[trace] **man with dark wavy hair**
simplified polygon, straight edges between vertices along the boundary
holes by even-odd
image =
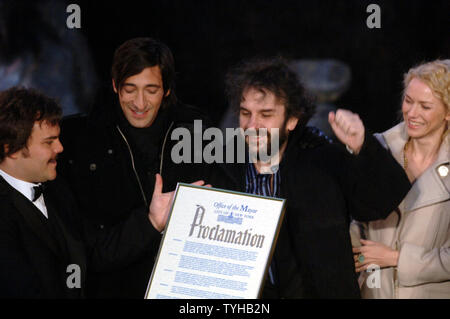
[[[281,58],[246,61],[230,71],[225,79],[230,103],[239,114],[239,126],[244,130],[253,130],[255,134],[245,137],[249,153],[271,149],[271,156],[278,156],[278,162],[259,159],[241,164],[225,164],[215,171],[216,176],[207,180],[215,186],[260,195],[287,198],[286,211],[262,296],[266,298],[358,298],[360,295],[355,273],[349,230],[350,215],[367,221],[386,217],[392,208],[396,207],[411,186],[402,169],[374,138],[365,131],[363,124],[357,115],[345,110],[329,113],[329,122],[338,139],[347,146],[347,150],[339,145],[332,144],[316,129],[305,126],[314,110],[295,72],[289,68],[287,62]],[[279,140],[279,149],[272,149],[270,136],[276,134]],[[388,178],[392,182],[387,186],[385,182]]]
[[[67,179],[75,194],[86,220],[89,220],[92,226],[90,233],[94,241],[96,233],[102,233],[125,219],[135,211],[146,209],[150,202],[157,172],[163,177],[165,191],[172,191],[178,182],[192,182],[196,180],[195,167],[174,164],[171,159],[171,151],[175,141],[171,141],[171,134],[175,128],[186,128],[192,132],[194,119],[205,119],[200,110],[177,101],[175,89],[175,66],[172,51],[163,43],[153,38],[134,38],[125,42],[115,50],[111,70],[112,90],[100,98],[104,100],[96,103],[89,116],[80,116],[64,119],[62,126],[62,140],[66,147],[66,151],[61,158],[60,173]],[[153,246],[132,265],[113,272],[91,273],[88,279],[90,286],[88,297],[111,298],[143,298],[152,269],[161,236],[158,230],[154,228],[153,233],[154,239]]]

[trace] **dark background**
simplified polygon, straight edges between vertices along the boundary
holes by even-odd
[[[169,46],[174,53],[177,71],[177,95],[183,102],[198,106],[205,110],[217,124],[226,108],[223,83],[226,70],[242,59],[257,56],[268,56],[281,55],[292,59],[309,58],[336,58],[346,63],[352,68],[352,82],[350,88],[336,103],[339,107],[344,107],[359,113],[368,128],[375,131],[387,129],[397,122],[402,88],[402,74],[412,66],[422,61],[450,57],[450,0],[411,1],[351,0],[287,0],[279,1],[257,0],[250,1],[220,0],[102,1],[74,0],[66,3],[78,3],[81,8],[82,26],[81,31],[87,39],[95,63],[95,67],[101,83],[106,86],[110,84],[110,67],[114,49],[127,39],[139,36],[156,37]],[[366,25],[367,14],[366,9],[371,2],[381,6],[381,29],[369,29]]]

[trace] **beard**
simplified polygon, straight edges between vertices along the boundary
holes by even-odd
[[[245,141],[249,148],[249,154],[250,160],[255,157],[257,161],[267,162],[274,156],[279,153],[280,148],[288,141],[289,132],[286,128],[287,124],[287,121],[285,121],[282,126],[277,133],[272,134],[271,130],[263,128],[254,130],[254,134],[245,137]],[[278,143],[272,143],[272,140],[276,141],[278,138]],[[252,141],[251,138],[259,138],[255,141]]]

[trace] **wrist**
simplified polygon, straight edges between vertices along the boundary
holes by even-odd
[[[392,251],[392,258],[391,256],[392,263],[391,261],[391,266],[396,267],[398,264],[399,255],[399,251],[395,250]]]
[[[358,155],[362,147],[362,145],[357,148],[354,149],[347,145],[346,144],[346,148],[349,153],[353,155]]]

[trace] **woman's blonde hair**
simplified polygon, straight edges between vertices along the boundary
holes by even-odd
[[[417,66],[410,69],[404,76],[404,92],[413,78],[419,79],[429,86],[435,96],[441,100],[449,112],[450,110],[450,59],[446,59],[444,60],[437,60],[429,62],[423,63]]]

